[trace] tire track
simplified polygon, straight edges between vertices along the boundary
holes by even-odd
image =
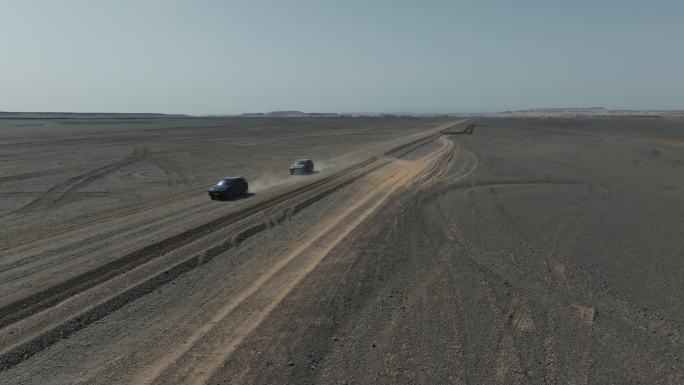
[[[155,243],[143,249],[134,251],[92,271],[83,274],[73,278],[64,283],[42,291],[17,303],[10,304],[0,308],[0,328],[8,325],[35,312],[46,308],[72,295],[84,290],[128,270],[164,254],[168,251],[192,240],[194,234],[212,231],[210,226],[224,225],[234,219],[224,217],[206,224],[200,228],[190,229],[182,233]],[[344,176],[358,168],[364,167],[377,160],[373,158],[344,169],[326,178],[276,197],[270,204],[264,203],[257,208],[246,209],[250,212],[268,208],[275,204],[285,200],[290,196],[296,196],[333,180]],[[421,137],[386,152],[384,154],[400,157],[432,140],[436,134],[432,134],[427,137]],[[81,281],[94,281],[82,286]],[[244,217],[247,213],[243,212],[237,217]],[[80,286],[76,291],[68,288]],[[304,207],[300,204],[296,211]],[[68,294],[62,294],[65,290]]]
[[[136,251],[70,280],[32,296],[8,305],[1,309],[5,326],[15,323],[99,284],[106,282],[158,257],[175,249],[207,235],[216,229],[258,213],[297,194],[291,192],[276,199],[264,202],[258,208],[250,207],[223,217]],[[0,353],[0,371],[8,369],[64,338],[84,328],[134,300],[174,280],[183,274],[207,262],[224,251],[267,228],[265,223],[259,222],[254,226],[246,228],[224,243],[181,261],[166,269],[155,274],[127,289],[108,298],[65,321],[38,334],[21,343],[12,346]],[[371,165],[369,169],[363,169],[360,174],[356,174],[317,193],[319,200],[363,176],[386,164],[373,164],[374,160],[363,164]]]
[[[339,173],[285,193],[268,200],[225,215],[209,222],[164,239],[134,251],[66,281],[18,301],[11,303],[0,308],[0,328],[11,324],[47,308],[69,297],[126,272],[155,258],[160,257],[174,249],[198,239],[226,225],[237,221],[272,207],[289,199],[343,177],[377,161],[373,158],[344,170]]]
[[[133,239],[153,233],[161,225],[180,220],[186,214],[187,210],[175,210],[162,218],[156,217],[143,217],[133,222],[128,223],[124,233],[119,228],[109,231],[99,233],[79,239],[60,247],[54,248],[19,258],[13,261],[3,261],[0,265],[0,277],[7,283],[51,268],[58,265],[78,259],[88,258],[90,252],[94,252],[103,247],[101,241],[108,240],[108,245],[121,242],[125,242],[129,239]],[[39,266],[29,269],[24,267],[39,262]],[[17,273],[12,270],[19,270]]]
[[[466,161],[463,165],[460,170],[452,175],[450,175],[444,179],[443,183],[445,186],[449,186],[454,185],[458,182],[468,177],[472,174],[477,170],[479,166],[479,162],[477,156],[468,149],[463,146],[458,146],[463,152],[466,158]]]
[[[41,209],[52,209],[72,198],[78,190],[115,171],[129,165],[140,161],[144,159],[146,155],[146,150],[138,151],[137,148],[134,153],[128,157],[120,161],[109,164],[88,172],[71,178],[50,188],[44,193],[33,201],[11,213],[15,214],[20,214]]]
[[[593,324],[596,313],[593,307],[573,303],[565,309],[580,324],[578,340],[579,344],[578,361],[569,363],[568,366],[573,368],[570,373],[569,383],[579,385],[587,385],[589,381],[589,370]],[[569,299],[577,296],[574,291],[566,273],[567,266],[556,257],[548,256],[557,253],[557,246],[542,257],[543,263],[549,276],[561,295]],[[516,224],[511,214],[502,204],[495,189],[489,191],[494,194],[497,210],[517,235],[517,238],[523,242],[523,246],[527,248],[532,252],[542,251],[531,243],[529,236],[521,231],[520,226]],[[547,368],[547,372],[556,373],[557,371],[555,354],[551,346],[546,340],[542,343],[546,357]],[[553,232],[560,232],[560,222],[553,223]],[[547,334],[546,338],[552,338]]]
[[[463,299],[463,295],[459,289],[459,284],[464,284],[456,279],[459,275],[456,268],[450,260],[450,256],[456,249],[463,248],[454,236],[456,229],[448,222],[440,205],[438,203],[437,208],[439,214],[446,225],[446,229],[445,234],[447,238],[448,242],[452,246],[445,249],[440,253],[441,261],[444,266],[446,287],[450,296],[454,300],[445,302],[449,309],[449,313],[452,318],[451,324],[453,328],[453,332],[456,337],[454,349],[456,353],[458,364],[452,370],[452,375],[455,380],[449,382],[459,384],[468,384],[468,378],[466,366],[466,344],[464,336],[466,329],[464,325],[463,316],[466,312]]]
[[[156,154],[148,158],[149,162],[163,171],[167,178],[167,185],[170,187],[176,187],[180,185],[191,185],[196,179],[192,174],[191,170],[186,166],[182,165],[166,156],[160,154]]]
[[[70,168],[65,168],[49,170],[23,173],[4,176],[0,177],[0,183],[10,182],[15,181],[27,179],[37,178],[50,175],[54,175],[64,173],[70,170],[74,170],[79,168],[74,167]]]
[[[493,365],[491,378],[498,384],[518,384],[527,383],[522,373],[522,368],[515,345],[512,332],[514,325],[515,304],[518,300],[513,299],[509,308],[509,316],[505,315],[505,307],[500,304],[496,298],[482,267],[470,257],[462,253],[458,253],[465,266],[476,276],[478,290],[485,299],[495,327],[498,334],[492,358]],[[459,249],[465,251],[474,251],[470,247],[460,242],[456,232],[456,226],[442,213],[441,217],[445,224],[445,231],[447,238],[454,245],[454,249]]]
[[[159,209],[165,205],[173,204],[177,201],[192,198],[204,192],[207,188],[194,188],[196,189],[187,190],[161,197],[151,198],[126,207],[112,209],[100,212],[88,217],[84,217],[69,221],[58,228],[43,228],[40,234],[29,232],[17,233],[17,232],[5,235],[0,238],[0,244],[4,241],[11,239],[13,247],[25,246],[29,244],[33,247],[35,242],[40,241],[40,242],[51,241],[49,238],[64,236],[65,234],[81,229],[86,226],[91,227],[100,225],[108,221],[121,219],[126,216],[135,215],[148,210],[155,209]],[[200,209],[198,205],[194,205],[190,210]],[[0,247],[0,251],[6,250],[10,246]]]
[[[510,303],[505,305],[500,304],[490,286],[486,268],[480,266],[478,262],[463,253],[458,253],[465,266],[476,276],[479,291],[486,302],[498,335],[495,344],[491,359],[493,364],[491,378],[498,384],[522,384],[531,383],[523,369],[521,361],[515,342],[515,335],[534,331],[536,327],[532,319],[529,306],[514,289]],[[453,249],[459,249],[465,251],[474,251],[471,247],[460,242],[455,225],[442,214],[442,219],[445,223],[445,232],[448,240],[454,245]]]
[[[391,163],[387,160],[380,160],[374,157],[349,167],[329,176],[224,216],[134,251],[66,281],[0,308],[0,327],[4,327],[20,321],[51,307],[68,298],[83,292],[95,286],[108,281],[182,246],[204,237],[220,228],[264,211],[310,192],[315,194],[293,205],[292,214],[366,175]],[[264,222],[243,230],[235,236],[234,240],[209,250],[204,254],[194,256],[159,273],[121,293],[115,295],[60,324],[18,345],[13,346],[0,354],[0,370],[5,370],[26,359],[71,334],[102,318],[111,312],[163,285],[214,257],[224,250],[267,228]],[[425,144],[425,138],[420,138],[408,144],[418,147]],[[396,160],[400,163],[407,161]]]
[[[538,248],[530,251],[538,253],[543,267],[539,272],[546,273],[546,277],[540,275],[537,283],[521,274],[517,279],[523,282],[522,286],[533,291],[543,290],[548,294],[536,300],[547,309],[545,318],[544,335],[541,342],[546,373],[545,377],[546,383],[552,384],[562,382],[557,376],[562,376],[568,383],[581,385],[592,384],[591,372],[594,363],[593,352],[595,341],[595,321],[599,313],[596,306],[608,307],[600,311],[608,313],[614,311],[621,320],[627,321],[630,326],[649,335],[663,335],[669,337],[674,345],[679,342],[679,335],[676,328],[661,317],[648,318],[642,315],[634,305],[616,296],[613,291],[605,288],[596,292],[593,288],[572,280],[573,276],[586,276],[585,282],[606,282],[605,277],[601,277],[596,271],[591,271],[574,265],[569,275],[569,267],[559,258],[555,256],[557,249],[553,247],[542,254]],[[576,348],[573,359],[559,356],[555,348],[557,322],[553,319],[571,320],[576,330]],[[561,230],[557,222],[551,231],[550,242],[558,244]],[[581,216],[570,224],[570,233],[574,235],[582,226]],[[529,240],[521,238],[523,250],[531,246]],[[482,214],[482,223],[493,221]],[[543,282],[544,278],[548,279],[551,290]],[[488,270],[488,264],[483,264],[481,268]],[[557,303],[564,304],[556,308]]]
[[[460,131],[450,131],[451,127],[441,131],[442,134],[447,135],[469,135],[474,133],[474,129],[482,125],[478,124],[469,124],[464,130]]]
[[[593,309],[578,305],[569,309],[576,317],[580,319],[583,325],[588,325],[588,332],[582,333],[578,338],[580,342],[580,356],[577,362],[569,363],[569,366],[577,366],[571,371],[569,383],[579,385],[588,385],[588,366],[591,349],[591,325],[595,314]],[[504,207],[495,188],[491,187],[490,192],[493,196],[496,210],[522,242],[521,246],[530,252],[540,254],[541,250],[530,241],[530,236],[524,233],[521,228],[515,221],[512,214]],[[565,293],[569,285],[566,273],[566,266],[556,258],[548,256],[556,253],[555,247],[549,252],[543,253],[542,260],[548,274],[554,284]],[[555,351],[553,349],[553,337],[548,334],[554,332],[548,328],[542,344],[545,357],[545,362],[547,374],[553,381],[557,380],[556,375],[557,371]],[[552,231],[560,232],[560,222],[556,221],[552,226]],[[588,317],[592,320],[587,321]]]
[[[311,272],[317,267],[319,263],[355,229],[382,206],[396,191],[407,186],[434,162],[449,154],[452,147],[443,142],[443,147],[418,161],[393,161],[393,169],[361,198],[315,227],[315,232],[308,234],[291,250],[280,256],[274,264],[235,295],[206,322],[195,330],[175,349],[163,355],[133,379],[132,384],[148,384],[171,381],[193,384],[204,384],[253,330],[263,321],[278,303]],[[230,316],[235,312],[241,313],[236,316]]]
[[[558,382],[558,360],[555,348],[555,340],[554,331],[556,327],[555,322],[552,315],[548,314],[546,321],[546,326],[544,329],[543,345],[544,359],[545,359],[544,366],[546,370],[544,377],[546,385],[556,385]]]
[[[522,384],[531,382],[525,369],[533,358],[521,357],[516,346],[516,338],[522,338],[522,342],[528,339],[534,339],[538,328],[542,328],[544,337],[538,342],[541,349],[541,358],[546,370],[545,378],[549,384],[557,383],[558,361],[554,348],[553,332],[555,328],[551,315],[547,313],[547,322],[537,325],[533,316],[530,304],[515,286],[510,285],[509,280],[499,275],[491,269],[486,261],[480,261],[466,255],[462,255],[465,264],[479,277],[478,281],[481,293],[486,298],[489,309],[495,320],[496,330],[500,333],[493,358],[495,364],[491,377],[499,384],[517,383]],[[453,248],[463,250],[472,255],[485,255],[492,252],[484,245],[472,245],[463,243],[465,235],[457,236],[456,227],[445,215],[441,214],[449,240],[454,244]],[[491,286],[489,276],[493,276],[492,280],[499,283],[503,282],[506,292],[504,298],[510,297],[510,301],[504,300],[505,304],[500,302]],[[514,269],[509,272],[516,273],[516,257],[509,252],[509,257],[502,258],[502,262],[510,265]],[[489,222],[488,217],[481,213],[479,215],[484,223]],[[545,305],[546,301],[542,298],[539,302]],[[500,256],[505,257],[507,253],[505,252]],[[524,365],[526,360],[528,364]]]

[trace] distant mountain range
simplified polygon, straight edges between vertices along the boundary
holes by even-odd
[[[244,113],[237,116],[243,117],[342,117],[346,114],[332,113],[307,113],[300,111],[271,111],[273,112],[259,113]]]
[[[630,116],[635,117],[639,116],[646,117],[671,116],[684,116],[684,110],[630,110],[626,109],[616,110],[609,109],[602,107],[588,107],[584,108],[541,108],[513,111],[507,111],[491,115],[504,116],[535,117],[555,117],[608,116]]]
[[[178,114],[143,113],[83,113],[61,112],[6,112],[0,111],[0,119],[83,119],[132,119],[155,118],[168,118],[189,117],[188,115]]]
[[[586,107],[584,108],[540,108],[490,113],[410,113],[406,112],[394,113],[361,112],[351,113],[310,113],[294,110],[248,113],[236,115],[225,114],[217,115],[205,115],[199,117],[234,117],[257,118],[342,118],[365,117],[475,117],[479,116],[494,117],[583,117],[604,116],[649,117],[671,116],[684,117],[684,110],[614,110],[601,107]],[[60,112],[0,112],[0,119],[129,119],[164,118],[191,118],[199,116],[178,114],[144,113],[82,113]]]

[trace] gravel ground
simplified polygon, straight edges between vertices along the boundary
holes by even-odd
[[[0,374],[0,383],[17,384],[126,383],[311,384],[684,384],[684,237],[684,121],[670,119],[594,118],[590,119],[479,119],[468,122],[480,124],[471,135],[446,135],[342,189],[274,227],[260,233],[165,286],[129,304]],[[393,121],[383,130],[374,131],[369,122],[364,135],[379,141],[390,132],[404,135],[416,132],[415,121]],[[337,156],[358,149],[362,134],[339,140]],[[47,246],[27,238],[25,250]],[[150,242],[143,230],[135,239]],[[275,141],[266,134],[254,141]]]

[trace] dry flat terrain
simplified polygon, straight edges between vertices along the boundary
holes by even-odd
[[[413,119],[196,119],[0,120],[0,383],[15,384],[580,384],[684,384],[684,121],[671,118],[595,118],[577,119],[472,119],[468,121]],[[252,196],[229,202],[209,201],[205,189],[223,175],[242,174],[251,181]],[[320,171],[313,176],[289,177],[287,165],[301,156],[315,159]]]

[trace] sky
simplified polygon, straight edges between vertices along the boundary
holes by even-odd
[[[0,0],[0,111],[149,112],[200,114],[227,114],[281,110],[300,110],[310,112],[490,112],[541,107],[599,107],[640,109],[684,109],[684,0],[592,0],[364,1],[351,0],[287,1],[61,0]]]

